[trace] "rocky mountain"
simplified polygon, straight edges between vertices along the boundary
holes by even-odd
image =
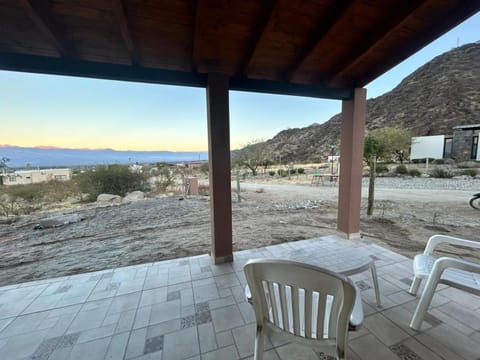
[[[366,123],[367,131],[375,128],[396,126],[408,129],[416,136],[447,134],[451,134],[454,126],[480,123],[480,41],[456,48],[437,57],[427,63],[405,78],[397,87],[381,96],[367,100],[367,116]],[[330,144],[339,144],[340,128],[340,113],[322,124],[313,124],[307,127],[284,130],[264,143],[267,152],[281,156],[282,161],[325,161],[326,157],[330,152]]]

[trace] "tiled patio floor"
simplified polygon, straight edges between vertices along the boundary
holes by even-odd
[[[343,241],[334,236],[326,237],[237,252],[234,263],[214,266],[206,255],[27,283],[0,288],[0,360],[29,359],[216,359],[252,359],[255,326],[253,312],[244,297],[245,278],[241,269],[248,259],[261,257],[308,258],[320,254],[327,245]],[[382,297],[382,309],[376,307],[370,274],[366,272],[352,277],[362,290],[366,317],[363,328],[350,334],[348,358],[368,360],[464,359],[480,360],[480,298],[448,287],[441,287],[435,296],[423,331],[415,332],[407,326],[418,301],[406,292],[412,276],[411,260],[367,241],[355,242],[356,246],[375,256]],[[273,339],[267,342],[266,360],[283,359],[323,359],[320,355],[299,345],[278,343]]]

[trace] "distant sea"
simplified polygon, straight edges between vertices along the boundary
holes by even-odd
[[[116,164],[147,163],[165,162],[174,163],[180,162],[203,161],[208,159],[208,152],[181,152],[159,151],[119,151],[111,149],[90,150],[76,149],[23,147],[11,146],[0,146],[0,159],[7,156],[10,160],[6,165],[13,168],[23,168],[27,166],[34,167],[58,167],[81,166]]]

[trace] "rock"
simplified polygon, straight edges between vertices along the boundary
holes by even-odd
[[[86,217],[75,213],[73,214],[66,214],[50,217],[40,220],[38,224],[33,228],[36,230],[40,229],[53,228],[75,223],[82,221],[86,219]]]
[[[8,225],[13,223],[17,221],[18,219],[18,217],[16,216],[0,216],[0,224],[4,225]]]
[[[127,194],[122,201],[123,202],[132,202],[141,200],[145,199],[145,195],[144,192],[140,191],[134,191],[132,192]]]
[[[99,194],[97,198],[97,202],[106,203],[119,203],[123,200],[122,199],[119,195],[107,194]]]

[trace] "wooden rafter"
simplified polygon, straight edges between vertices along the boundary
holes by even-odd
[[[251,65],[253,59],[256,51],[273,17],[274,11],[277,1],[278,0],[268,0],[263,2],[264,6],[262,12],[259,17],[254,28],[253,35],[240,67],[240,74],[246,76],[248,75],[248,70]]]
[[[51,9],[47,1],[43,0],[20,0],[25,10],[30,18],[41,31],[50,39],[61,56],[66,57],[71,57],[71,50],[63,36],[63,32],[54,19]]]
[[[426,0],[412,0],[410,1],[399,2],[398,6],[392,11],[390,16],[386,17],[382,23],[375,27],[375,28],[370,35],[365,37],[363,41],[359,42],[345,57],[337,62],[337,64],[330,72],[327,76],[327,83],[335,83],[335,80],[344,72],[356,64],[372,49],[393,30],[401,25],[412,13],[426,2]]]
[[[333,2],[333,4],[330,10],[322,20],[320,21],[318,26],[309,37],[303,49],[299,52],[297,57],[286,72],[285,74],[285,78],[290,81],[306,60],[311,55],[322,40],[326,36],[328,32],[346,12],[352,4],[352,0],[338,0]]]
[[[200,0],[192,0],[192,7],[193,11],[192,16],[193,21],[192,25],[191,44],[191,66],[193,71],[197,71],[199,60],[200,55],[199,54],[199,33],[198,29],[199,23],[199,4]]]
[[[460,5],[450,10],[447,17],[441,22],[437,22],[434,26],[430,25],[427,29],[422,30],[416,37],[409,42],[404,44],[401,48],[397,48],[396,51],[397,57],[389,59],[383,62],[382,64],[370,69],[369,73],[364,73],[361,80],[356,82],[355,86],[359,87],[364,86],[386,71],[392,68],[402,61],[421,49],[426,44],[434,40],[442,35],[446,32],[459,24],[480,10],[480,1],[459,1]]]
[[[124,0],[112,0],[112,6],[118,20],[122,36],[123,39],[127,48],[133,65],[140,65],[140,60],[139,55],[137,49],[135,45],[133,34],[128,18],[126,11]]]

